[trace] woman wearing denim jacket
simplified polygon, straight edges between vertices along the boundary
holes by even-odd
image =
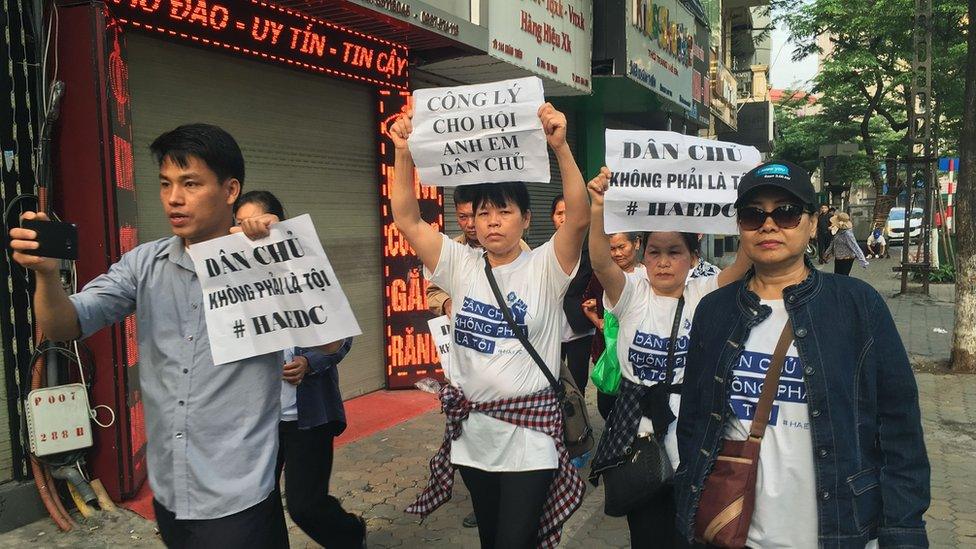
[[[676,476],[677,526],[689,541],[694,537],[696,517],[706,481],[724,439],[743,440],[748,431],[775,342],[789,319],[795,342],[790,347],[760,451],[755,504],[746,545],[756,548],[785,547],[861,548],[868,547],[928,547],[923,515],[929,504],[929,466],[922,434],[916,382],[901,341],[883,299],[873,288],[858,279],[821,273],[804,256],[805,247],[816,229],[815,192],[805,171],[787,161],[763,164],[741,178],[736,205],[741,239],[740,248],[755,264],[746,278],[705,296],[697,309],[692,331],[677,431],[680,463]]]

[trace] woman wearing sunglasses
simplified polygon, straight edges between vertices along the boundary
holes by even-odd
[[[604,305],[619,321],[617,353],[622,375],[618,396],[595,455],[590,480],[595,484],[603,473],[622,464],[635,437],[642,435],[653,435],[664,442],[672,466],[677,466],[678,460],[674,421],[678,412],[690,329],[697,304],[706,294],[743,276],[750,264],[741,253],[734,264],[717,275],[689,279],[689,272],[697,265],[700,254],[700,240],[697,233],[651,232],[647,235],[642,269],[627,272],[611,257],[609,236],[604,232],[604,197],[611,173],[605,166],[588,185],[591,201],[589,247],[592,267],[604,289]],[[632,548],[671,548],[680,538],[676,536],[673,491],[669,486],[658,494],[648,494],[646,500],[627,514]],[[671,388],[665,387],[670,363]]]
[[[740,179],[737,204],[741,250],[755,265],[744,279],[710,294],[699,305],[692,331],[677,431],[680,463],[676,476],[678,526],[686,540],[711,537],[738,522],[709,512],[725,501],[714,473],[747,466],[756,473],[754,497],[738,500],[743,534],[749,548],[814,547],[864,548],[879,543],[883,547],[928,547],[923,517],[929,502],[929,467],[921,429],[917,388],[903,345],[881,295],[860,280],[818,272],[803,251],[816,231],[816,193],[805,170],[789,162],[772,162],[753,169]],[[779,375],[767,417],[756,417],[757,404],[768,374]],[[758,446],[758,460],[737,461],[728,450],[745,440]],[[783,355],[782,368],[771,368],[773,354]]]

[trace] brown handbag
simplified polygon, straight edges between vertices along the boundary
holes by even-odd
[[[717,547],[738,549],[745,546],[755,505],[757,471],[761,444],[778,388],[788,349],[793,340],[792,323],[788,320],[781,334],[774,352],[771,364],[766,374],[759,400],[747,440],[743,441],[724,440],[713,469],[705,481],[695,520],[695,536],[698,541]]]

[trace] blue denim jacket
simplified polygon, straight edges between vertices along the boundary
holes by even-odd
[[[352,338],[347,338],[335,353],[327,354],[312,349],[296,348],[294,354],[304,356],[309,362],[310,371],[297,387],[298,429],[308,429],[329,423],[334,423],[334,435],[338,435],[346,428],[346,420],[343,402],[339,387],[337,365],[348,353],[351,348]]]
[[[878,538],[881,547],[929,547],[923,517],[930,501],[930,470],[922,434],[916,382],[903,346],[885,302],[873,288],[858,279],[819,272],[808,262],[812,274],[803,282],[784,290],[784,301],[794,328],[795,344],[804,368],[814,454],[820,547],[862,549],[870,539]],[[677,429],[680,463],[675,479],[678,529],[691,541],[702,487],[720,449],[726,422],[733,414],[729,403],[731,372],[752,329],[771,313],[747,287],[752,271],[742,280],[707,295],[697,307],[692,328]]]

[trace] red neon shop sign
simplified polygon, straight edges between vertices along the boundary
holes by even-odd
[[[257,0],[225,0],[221,2],[210,0],[107,0],[111,11],[124,25],[158,33],[169,38],[181,39],[310,71],[402,90],[408,90],[408,52],[404,46],[341,27],[333,23]]]
[[[388,127],[410,98],[409,93],[380,90],[378,95],[379,145],[381,177],[381,219],[383,226],[383,262],[385,338],[385,349],[388,389],[411,388],[417,380],[430,377],[443,380],[443,374],[436,348],[428,329],[427,320],[433,316],[428,309],[426,290],[429,283],[422,275],[422,266],[414,251],[394,225],[390,203],[390,191],[393,175],[394,147],[387,135]],[[415,189],[423,217],[439,230],[443,230],[443,195],[441,189],[434,187],[423,187],[415,179]]]

